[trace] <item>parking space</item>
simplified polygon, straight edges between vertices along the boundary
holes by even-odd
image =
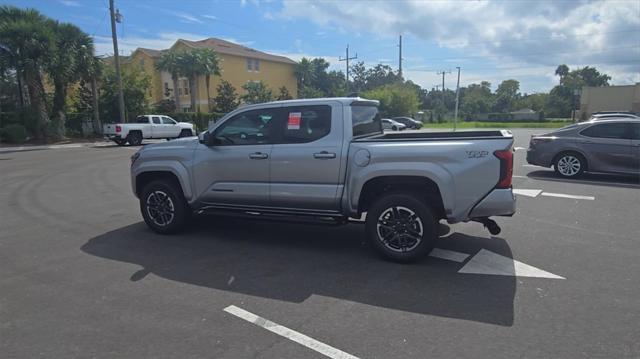
[[[427,259],[406,266],[380,260],[366,245],[361,223],[340,227],[314,226],[205,216],[197,218],[187,233],[176,236],[158,236],[145,227],[130,189],[128,170],[131,147],[87,146],[44,150],[0,153],[0,351],[3,357],[71,357],[358,358],[515,358],[635,358],[640,352],[640,313],[638,277],[640,183],[637,178],[590,175],[575,181],[558,180],[551,169],[524,166],[529,136],[541,130],[514,130],[516,145],[514,188],[520,191],[516,216],[496,219],[504,230],[493,237],[478,223],[442,225],[439,246]]]

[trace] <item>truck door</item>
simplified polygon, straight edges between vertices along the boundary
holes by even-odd
[[[212,146],[199,145],[196,151],[194,161],[194,175],[195,187],[201,201],[208,204],[216,204],[242,206],[269,206],[269,164],[276,131],[276,123],[281,121],[277,118],[280,114],[279,107],[243,111],[228,119],[212,132],[216,143]]]
[[[631,136],[631,149],[634,156],[633,168],[632,172],[640,173],[640,122],[635,123],[630,123],[631,131],[630,130]]]
[[[151,124],[149,134],[144,134],[151,138],[161,138],[165,137],[164,125],[162,123],[160,116],[151,116]]]
[[[339,209],[338,197],[339,189],[343,133],[342,108],[340,104],[330,105],[288,106],[282,108],[283,112],[283,121],[279,122],[280,137],[273,147],[270,165],[270,179],[271,205],[276,207],[298,209],[335,211]]]

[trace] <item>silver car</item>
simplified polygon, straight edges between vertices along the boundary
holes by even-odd
[[[576,177],[585,172],[596,172],[640,174],[640,121],[627,119],[618,119],[616,120],[608,120],[590,121],[568,126],[547,134],[532,136],[527,154],[527,162],[534,165],[549,167],[553,166],[558,174],[564,177]]]
[[[390,119],[386,119],[386,118],[381,120],[383,130],[390,129],[394,131],[400,131],[404,130],[408,127],[407,126],[397,121]]]

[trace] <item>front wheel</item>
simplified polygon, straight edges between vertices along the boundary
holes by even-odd
[[[191,130],[188,129],[184,129],[180,132],[179,136],[180,138],[185,137],[189,137],[193,136],[193,134]]]
[[[161,234],[170,234],[179,232],[184,228],[190,216],[191,212],[185,199],[180,189],[172,182],[160,180],[152,182],[145,186],[140,196],[140,209],[143,217],[147,225],[154,231]]]
[[[417,260],[428,254],[433,249],[437,239],[436,220],[431,209],[425,204],[409,193],[391,193],[383,196],[372,205],[367,214],[365,228],[368,241],[377,252],[388,259],[398,262],[408,262]]]
[[[585,171],[586,167],[586,162],[582,156],[576,153],[571,152],[567,152],[559,155],[556,159],[554,163],[554,168],[557,173],[563,177],[568,178],[576,177],[580,175]]]

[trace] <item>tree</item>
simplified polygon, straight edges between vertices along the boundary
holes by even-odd
[[[310,85],[313,80],[313,66],[310,60],[304,57],[296,64],[295,68],[294,73],[297,79],[298,85],[298,90],[299,92],[298,97],[302,97],[301,95],[305,88]]]
[[[464,92],[465,94],[462,100],[462,106],[461,104],[462,111],[468,117],[472,115],[486,113],[490,112],[493,105],[493,96],[491,92],[491,85],[488,81],[483,81],[479,84],[472,84],[467,87]]]
[[[175,104],[176,108],[180,109],[180,98],[178,88],[178,81],[180,74],[181,67],[180,69],[179,57],[178,53],[174,52],[169,52],[162,55],[162,57],[158,60],[156,64],[156,68],[161,71],[165,71],[171,74],[173,85],[173,92]]]
[[[223,79],[217,87],[217,95],[214,100],[215,102],[215,111],[220,112],[226,113],[233,110],[239,106],[239,102],[238,97],[236,90],[231,83]]]
[[[366,87],[367,76],[365,67],[364,62],[360,61],[351,66],[350,70],[351,78],[352,79],[350,88],[357,92],[364,91]]]
[[[371,68],[366,71],[366,89],[369,90],[378,87],[392,84],[402,82],[401,76],[395,72],[389,65],[378,64],[375,67]]]
[[[150,77],[140,70],[131,69],[122,71],[122,82],[125,105],[127,112],[126,116],[130,119],[134,118],[148,111],[149,107],[147,95],[148,88],[151,84]],[[109,66],[105,66],[101,89],[100,104],[101,118],[112,121],[119,118],[118,109],[118,88],[114,69]]]
[[[69,86],[76,83],[82,79],[89,80],[91,75],[94,59],[93,54],[94,50],[92,38],[74,25],[65,23],[59,23],[55,22],[53,26],[54,39],[55,45],[51,53],[45,66],[47,72],[54,85],[54,89],[52,113],[54,119],[52,135],[58,138],[64,136],[65,124],[65,103]]]
[[[366,98],[378,100],[380,104],[379,108],[383,115],[391,117],[396,116],[405,116],[413,114],[418,111],[420,102],[418,95],[414,88],[411,87],[404,84],[393,84],[376,88],[362,94]]]
[[[292,99],[292,97],[289,92],[287,88],[284,86],[283,86],[279,88],[279,94],[277,98],[277,100],[287,100]]]
[[[554,74],[560,77],[560,83],[566,77],[569,72],[569,69],[567,65],[563,64],[562,64],[558,66]]]
[[[204,74],[205,78],[205,82],[207,94],[207,103],[210,104],[210,82],[211,76],[221,76],[220,68],[219,59],[215,51],[211,49],[206,48],[204,49],[198,49],[194,50],[197,58],[198,59],[197,63],[199,67],[199,74]],[[208,107],[208,111],[211,111],[210,107]]]
[[[242,87],[247,92],[241,98],[244,102],[248,104],[268,102],[273,100],[274,96],[272,90],[268,88],[266,84],[261,81],[257,82],[249,82]]]
[[[16,71],[18,82],[23,78],[28,94],[29,102],[37,114],[37,128],[35,138],[43,138],[49,125],[49,121],[42,74],[44,66],[53,50],[54,44],[54,35],[52,29],[52,21],[42,15],[38,11],[31,9],[24,10],[11,6],[1,6],[0,11],[0,56],[3,62]]]
[[[513,110],[514,105],[516,101],[520,96],[519,89],[519,81],[511,79],[510,80],[506,80],[501,83],[496,90],[495,95],[495,101],[493,106],[493,110],[497,112],[508,112]]]

